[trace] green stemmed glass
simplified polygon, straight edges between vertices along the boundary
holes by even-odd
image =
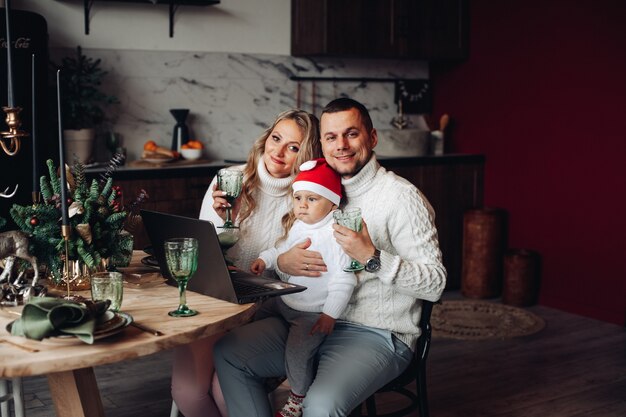
[[[165,256],[168,270],[173,278],[177,281],[179,292],[179,304],[178,309],[168,312],[168,315],[175,317],[185,317],[197,315],[198,312],[189,308],[186,304],[186,289],[188,281],[197,270],[198,256],[198,241],[194,238],[175,238],[164,241]]]
[[[221,228],[228,229],[239,228],[232,223],[231,214],[232,206],[237,198],[241,194],[243,182],[243,172],[235,169],[223,168],[218,171],[217,180],[218,189],[226,192],[225,198],[231,206],[226,208],[226,219],[223,226],[218,226]]]
[[[343,211],[341,210],[335,210],[333,213],[333,217],[336,223],[342,226],[347,227],[356,232],[360,232],[362,228],[362,217],[360,208],[352,208]],[[348,272],[356,272],[364,269],[364,265],[353,259],[349,265],[342,270]]]

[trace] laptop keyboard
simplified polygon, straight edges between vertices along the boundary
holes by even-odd
[[[236,293],[239,294],[246,294],[246,295],[262,293],[268,291],[268,289],[262,286],[255,285],[235,280],[233,280],[233,285]]]

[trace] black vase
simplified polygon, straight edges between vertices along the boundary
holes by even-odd
[[[189,139],[189,132],[188,128],[186,124],[186,119],[189,113],[189,109],[170,109],[170,112],[174,117],[176,121],[176,125],[174,126],[172,142],[171,150],[176,151],[180,151],[182,145],[186,143]]]

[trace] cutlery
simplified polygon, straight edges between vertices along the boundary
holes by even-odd
[[[152,334],[156,336],[160,336],[164,335],[163,333],[157,330],[144,325],[134,321],[129,324],[141,330]]]

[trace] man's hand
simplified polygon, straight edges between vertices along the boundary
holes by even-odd
[[[286,274],[293,276],[320,277],[321,272],[326,272],[327,268],[321,255],[319,252],[306,250],[311,244],[311,240],[307,238],[304,242],[294,245],[291,249],[278,256],[277,263],[279,270]]]
[[[327,335],[331,334],[333,330],[336,320],[330,316],[323,313],[321,313],[319,318],[312,328],[310,333],[311,335],[317,332],[323,333]]]
[[[266,265],[264,261],[262,259],[258,258],[252,263],[250,268],[251,272],[257,275],[261,275],[264,271],[266,269]]]
[[[363,264],[374,254],[376,248],[372,241],[368,231],[367,225],[363,219],[362,222],[362,229],[360,232],[356,232],[346,227],[336,224],[333,225],[334,232],[333,234],[336,240],[343,249],[345,253],[353,259],[358,261]]]

